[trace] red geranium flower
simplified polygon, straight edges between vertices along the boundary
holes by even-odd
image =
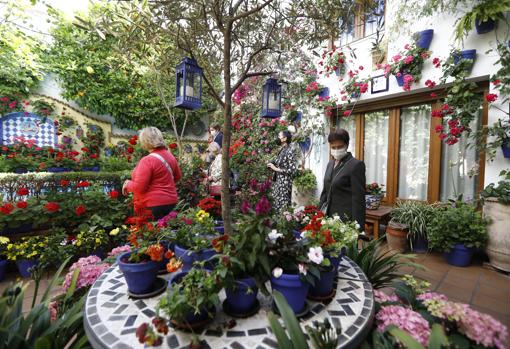
[[[128,153],[131,154],[134,152],[134,148],[132,147],[128,147],[127,150]]]
[[[81,151],[85,153],[88,153],[89,151],[89,149],[85,147],[81,148]]]
[[[60,205],[58,203],[54,202],[49,202],[44,205],[44,206],[48,212],[55,212],[59,210],[60,209]]]
[[[119,192],[115,190],[112,190],[109,194],[110,198],[114,199],[118,198],[119,194]]]
[[[13,211],[14,207],[11,203],[5,203],[4,205],[0,206],[0,212],[7,215],[11,213]]]
[[[17,203],[17,207],[20,209],[26,209],[27,207],[27,202],[25,201],[21,201]]]
[[[16,194],[20,196],[24,196],[29,194],[29,192],[28,188],[24,187],[19,189],[18,189],[16,193]]]
[[[80,205],[76,207],[75,210],[76,215],[79,216],[83,215],[86,211],[86,207],[84,205]]]
[[[169,146],[170,149],[176,149],[177,148],[177,144],[175,143],[170,143]]]
[[[60,185],[64,187],[67,187],[65,186],[69,185],[69,181],[62,179],[60,181]]]
[[[135,137],[133,137],[127,141],[132,145],[136,145],[137,143],[137,139],[136,141]]]
[[[90,157],[91,159],[95,159],[99,157],[98,156],[97,154],[91,154]]]
[[[493,102],[497,99],[498,95],[496,94],[487,94],[485,97],[486,101],[489,102]]]
[[[89,182],[85,181],[80,181],[77,185],[77,187],[88,187],[90,185]]]

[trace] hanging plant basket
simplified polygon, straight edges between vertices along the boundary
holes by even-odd
[[[428,29],[415,33],[416,41],[416,45],[421,48],[428,50],[430,46],[433,37],[434,31],[433,29]]]
[[[510,158],[510,139],[506,139],[501,146],[502,151],[504,158]]]
[[[475,27],[478,34],[484,34],[490,32],[494,30],[496,26],[496,21],[490,18],[485,21],[482,22],[477,18],[475,22]]]

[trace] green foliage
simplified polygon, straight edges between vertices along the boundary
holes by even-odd
[[[482,151],[486,153],[486,159],[489,161],[493,161],[496,155],[496,152],[503,147],[510,147],[510,121],[499,119],[492,126],[484,127],[476,132],[472,137],[473,141],[470,146],[475,148],[478,151]]]
[[[489,184],[484,190],[480,192],[482,199],[492,198],[496,198],[500,202],[504,204],[510,204],[510,170],[502,170],[499,175],[502,179],[498,183],[496,186],[494,183]]]
[[[296,177],[293,182],[299,192],[306,192],[313,191],[316,189],[317,183],[316,178],[313,172],[309,169],[304,169],[306,170],[299,171]]]
[[[384,241],[384,236],[376,240],[372,240],[360,250],[358,250],[357,244],[353,244],[347,248],[346,256],[355,262],[362,270],[371,284],[373,288],[378,289],[388,286],[396,279],[403,275],[399,272],[399,267],[410,266],[421,268],[418,264],[409,261],[417,257],[413,255],[409,255],[394,254],[390,251],[383,252],[382,245]]]
[[[337,335],[340,335],[341,329],[336,329],[332,327],[330,322],[328,318],[325,318],[323,322],[314,321],[314,327],[307,326],[305,327],[308,333],[313,344],[314,348],[321,349],[333,349],[337,348],[339,340]]]
[[[105,157],[101,157],[99,164],[101,171],[108,172],[115,172],[132,170],[136,164],[131,162],[126,161],[126,159],[122,157],[112,156],[107,157],[103,156]]]
[[[463,244],[469,248],[480,248],[484,247],[488,239],[487,228],[487,221],[475,207],[469,204],[461,202],[456,202],[449,206],[441,207],[435,210],[435,213],[429,221],[427,227],[429,239],[429,246],[439,250],[449,252],[455,244]]]
[[[392,221],[402,224],[408,227],[409,231],[409,240],[416,236],[427,237],[427,224],[435,212],[434,208],[438,205],[430,205],[424,202],[409,200],[404,201],[398,201],[391,213]]]
[[[429,344],[427,348],[423,346],[410,335],[406,332],[400,329],[393,325],[388,327],[386,331],[396,338],[405,348],[412,349],[440,349],[445,347],[449,345],[449,341],[444,332],[443,327],[439,324],[434,324],[433,323],[429,340]]]
[[[499,103],[505,103],[509,101],[510,97],[510,49],[505,41],[505,43],[499,42],[497,46],[497,51],[500,56],[498,60],[495,64],[499,64],[500,68],[491,79],[496,89],[500,90],[500,96],[505,97]],[[501,83],[497,84],[494,82],[498,79]]]
[[[469,12],[465,13],[458,21],[455,30],[455,40],[462,41],[463,37],[467,35],[471,31],[475,25],[476,20],[484,22],[490,19],[496,21],[499,19],[504,19],[504,13],[510,11],[510,0],[481,0],[476,3]]]
[[[204,184],[205,172],[205,162],[197,155],[193,155],[189,158],[184,158],[179,164],[182,174],[182,178],[177,184],[177,192],[180,199],[185,199],[182,208],[195,207],[206,194],[206,189]]]
[[[39,304],[35,305],[35,294],[32,308],[26,314],[22,311],[27,285],[17,284],[9,287],[4,291],[0,300],[0,349],[40,348],[45,349],[58,349],[66,347],[75,349],[90,347],[85,334],[83,324],[83,308],[85,301],[85,295],[73,304],[68,306],[67,310],[60,313],[58,320],[50,321],[51,315],[49,306],[51,292],[56,285],[59,277],[68,260],[66,260],[57,271],[47,287]],[[70,287],[64,297],[69,300],[73,295],[74,287]]]

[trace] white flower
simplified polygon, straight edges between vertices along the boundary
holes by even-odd
[[[298,267],[300,273],[304,275],[308,274],[307,273],[307,270],[305,265],[303,264],[299,264]]]
[[[335,220],[340,220],[340,216],[338,215],[334,215],[333,218]]]
[[[319,247],[312,247],[309,249],[308,256],[309,260],[316,264],[321,264],[324,258],[322,249],[319,245]]]
[[[63,241],[61,241],[60,245],[63,246],[67,245],[67,242],[65,238]]]
[[[355,227],[356,229],[360,229],[360,225],[357,223],[356,222]]]
[[[296,133],[296,130],[295,126],[291,125],[289,125],[287,129],[288,129],[289,132],[293,134]]]
[[[268,239],[269,237],[270,241],[274,243],[278,238],[283,236],[283,234],[279,233],[278,233],[276,229],[274,229],[268,234]]]
[[[282,274],[283,273],[283,269],[279,267],[277,267],[273,269],[272,273],[275,278],[279,278]]]

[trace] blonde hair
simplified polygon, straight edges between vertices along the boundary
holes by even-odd
[[[221,148],[219,144],[215,142],[211,142],[208,147],[208,150],[212,152],[219,153],[219,152]]]
[[[166,147],[162,132],[158,128],[154,127],[146,127],[140,131],[139,138],[140,143],[142,148],[146,150],[150,150],[155,149],[161,147]]]

